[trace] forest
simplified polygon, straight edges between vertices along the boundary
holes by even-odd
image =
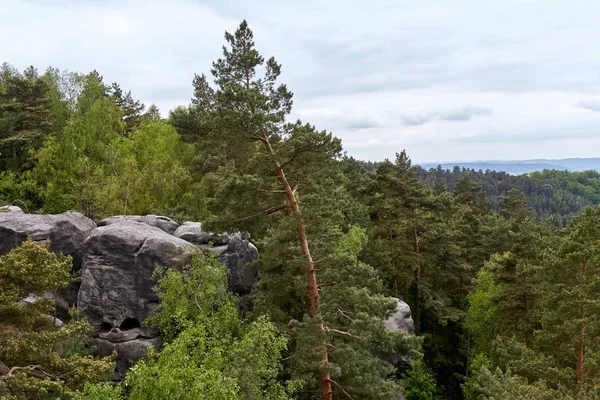
[[[71,320],[61,329],[39,322],[55,305],[42,294],[66,286],[72,278],[70,257],[52,255],[44,246],[29,241],[0,258],[0,397],[8,399],[323,399],[423,399],[600,399],[600,173],[546,170],[521,176],[492,171],[425,169],[414,166],[404,150],[392,160],[369,162],[348,157],[335,134],[304,121],[290,121],[294,93],[279,80],[282,66],[256,49],[251,29],[244,20],[234,33],[226,33],[222,56],[191,79],[191,102],[162,114],[155,105],[146,106],[118,83],[105,82],[100,72],[80,73],[48,68],[43,74],[32,66],[21,72],[5,62],[0,68],[0,205],[20,206],[25,212],[55,214],[75,209],[96,221],[109,215],[166,215],[178,221],[200,221],[215,232],[249,231],[261,255],[256,264],[261,276],[252,293],[253,312],[240,316],[234,296],[223,290],[228,275],[213,258],[197,255],[184,271],[157,271],[156,291],[162,302],[158,313],[145,322],[161,330],[166,343],[130,369],[122,382],[111,381],[112,358],[95,358],[86,343],[94,332],[73,308]],[[395,297],[410,304],[416,334],[387,331],[383,322],[395,305]],[[400,370],[389,355],[401,354],[409,366]],[[33,293],[43,298],[23,305],[22,300]]]

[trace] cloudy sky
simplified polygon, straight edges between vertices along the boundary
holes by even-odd
[[[6,61],[21,69],[32,64],[42,70],[50,66],[81,72],[97,69],[108,82],[116,81],[146,104],[156,103],[165,115],[175,106],[189,103],[193,73],[210,72],[211,62],[219,57],[225,30],[233,31],[244,17],[253,29],[258,50],[265,56],[274,55],[283,67],[282,79],[295,94],[293,115],[341,137],[349,154],[362,159],[378,160],[394,157],[395,152],[406,149],[415,162],[471,160],[591,157],[600,156],[600,1],[579,1],[395,0],[260,1],[194,0],[0,0],[0,62]]]

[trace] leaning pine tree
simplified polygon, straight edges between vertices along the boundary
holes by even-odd
[[[199,164],[202,171],[211,209],[219,218],[212,221],[212,226],[228,230],[245,229],[262,238],[261,280],[256,298],[257,311],[269,313],[273,320],[286,327],[293,341],[286,372],[289,378],[302,381],[307,398],[333,399],[338,398],[388,399],[398,391],[392,379],[393,366],[384,359],[393,351],[409,354],[417,346],[402,334],[385,331],[383,320],[394,305],[394,301],[381,295],[382,288],[373,268],[357,260],[366,236],[361,228],[352,225],[347,212],[352,202],[346,193],[339,163],[342,149],[339,139],[299,122],[292,124],[285,122],[292,106],[292,93],[283,85],[276,85],[281,66],[272,58],[267,61],[255,50],[252,33],[245,20],[233,35],[226,32],[227,46],[223,46],[223,57],[213,63],[214,90],[203,75],[194,78],[194,97],[189,112],[198,123]]]

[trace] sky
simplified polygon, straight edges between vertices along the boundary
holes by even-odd
[[[394,0],[263,1],[187,0],[0,0],[0,62],[7,62],[22,70],[32,64],[42,71],[48,66],[79,72],[98,70],[106,82],[116,82],[146,104],[156,104],[165,116],[173,107],[190,104],[193,73],[210,74],[211,65],[221,54],[225,31],[233,32],[244,18],[254,32],[256,47],[264,57],[274,56],[282,66],[281,81],[295,94],[292,116],[340,136],[349,155],[371,161],[395,158],[395,153],[405,149],[414,162],[425,162],[590,157],[600,156],[600,1],[580,1]]]

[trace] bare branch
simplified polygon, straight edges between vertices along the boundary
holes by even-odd
[[[30,372],[35,370],[39,370],[41,366],[37,365],[31,365],[23,367],[15,366],[9,369],[9,371],[5,374],[7,375],[0,376],[0,379],[6,379],[13,376],[14,372],[21,370],[26,370]]]
[[[324,329],[325,331],[330,332],[331,332],[358,339],[360,339],[360,337],[354,335],[348,332],[342,331],[336,329],[330,328],[325,326]]]
[[[251,219],[260,215],[268,215],[276,212],[286,208],[289,208],[291,206],[288,204],[282,204],[282,205],[271,207],[260,212],[237,220],[235,222],[243,221],[246,220]]]
[[[344,388],[335,381],[331,379],[329,379],[330,382],[334,384],[337,388],[351,400],[355,400]]]
[[[343,316],[348,319],[352,322],[354,322],[354,321],[351,317],[347,315],[347,312],[345,312],[338,308],[337,311]]]
[[[285,190],[279,190],[263,189],[258,189],[259,191],[267,193],[286,193]]]

